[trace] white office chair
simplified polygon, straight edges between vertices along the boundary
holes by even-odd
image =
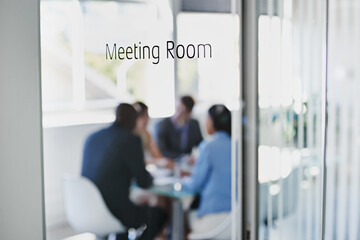
[[[231,213],[229,213],[221,224],[219,224],[216,228],[212,229],[207,232],[203,233],[190,233],[188,237],[189,240],[209,240],[207,239],[216,240],[230,240],[231,238]]]
[[[63,188],[65,207],[67,218],[72,227],[79,232],[89,232],[94,234],[101,238],[113,234],[126,232],[126,228],[116,219],[108,209],[97,187],[89,179],[79,176],[65,176],[63,179]]]
[[[190,233],[188,237],[189,240],[230,240],[231,238],[231,225],[232,217],[231,212],[229,212],[225,219],[217,227],[212,229],[207,232],[203,233]],[[239,214],[240,209],[238,205],[236,208],[236,214]]]

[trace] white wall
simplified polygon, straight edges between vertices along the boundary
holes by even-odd
[[[103,123],[99,124],[92,124],[69,126],[60,127],[44,128],[43,132],[44,150],[44,174],[46,221],[47,229],[55,229],[60,227],[67,223],[64,206],[62,186],[61,180],[65,174],[76,175],[81,174],[82,154],[85,140],[88,135],[96,131],[109,125],[111,123]]]
[[[42,181],[42,156],[40,78],[39,17],[39,0],[1,0],[0,5],[0,239],[13,240],[21,239],[34,240],[44,239],[44,219]]]

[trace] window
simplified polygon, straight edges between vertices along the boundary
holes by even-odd
[[[100,122],[113,120],[113,109],[118,103],[123,101],[132,102],[138,100],[148,102],[151,117],[162,117],[171,115],[174,109],[174,78],[173,61],[165,61],[155,66],[150,59],[132,59],[128,61],[117,59],[106,59],[106,43],[113,50],[114,45],[126,47],[136,45],[140,46],[162,44],[165,40],[172,40],[172,15],[168,4],[163,1],[158,4],[142,2],[111,2],[87,1],[80,3],[76,1],[41,1],[41,34],[42,56],[42,85],[44,120],[44,125],[73,124],[72,120],[81,123],[88,122],[89,118],[85,113],[90,111],[94,121],[97,117]]]
[[[191,93],[197,98],[199,102],[207,106],[212,103],[224,103],[233,108],[234,99],[238,99],[239,93],[239,54],[238,35],[239,31],[238,18],[230,14],[208,13],[182,13],[178,15],[178,42],[185,45],[190,44],[204,44],[209,43],[212,47],[212,58],[203,58],[193,59],[185,58],[178,61],[178,69],[177,73],[178,79],[178,88],[177,90],[179,95],[184,94]]]

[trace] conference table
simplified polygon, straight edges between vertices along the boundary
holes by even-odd
[[[191,197],[195,195],[193,192],[185,191],[182,187],[181,182],[181,178],[175,176],[166,169],[157,169],[150,172],[154,178],[153,186],[148,189],[151,192],[156,195],[170,198],[172,201],[172,240],[184,240],[184,216],[183,199]]]

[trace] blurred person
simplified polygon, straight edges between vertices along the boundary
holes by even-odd
[[[110,211],[122,224],[128,228],[138,228],[144,224],[147,226],[140,239],[144,239],[152,240],[160,233],[167,218],[167,212],[160,207],[138,206],[132,203],[129,198],[129,188],[134,180],[139,187],[146,188],[151,187],[153,179],[150,174],[146,171],[144,161],[144,156],[140,138],[132,133],[136,125],[137,113],[133,106],[129,104],[123,103],[116,108],[116,120],[111,126],[91,134],[86,140],[84,150],[82,168],[82,175],[92,181],[99,189],[106,204]],[[119,234],[116,239],[127,239],[127,234]]]
[[[212,106],[208,111],[208,115],[206,123],[206,128],[211,138],[202,142],[199,147],[199,155],[194,167],[191,177],[187,178],[183,181],[183,189],[199,194],[200,198],[197,204],[193,204],[191,208],[198,208],[194,211],[190,212],[189,217],[190,230],[195,233],[202,233],[207,232],[220,224],[227,216],[231,209],[231,112],[223,105],[218,104]]]
[[[195,103],[194,99],[190,96],[182,96],[177,104],[176,109],[174,116],[164,119],[158,123],[157,128],[156,135],[159,147],[162,154],[166,157],[174,159],[181,157],[187,154],[191,154],[193,148],[198,146],[198,145],[203,139],[198,121],[190,117]]]
[[[137,112],[138,115],[136,125],[134,132],[136,134],[141,138],[145,155],[145,159],[146,163],[153,163],[159,166],[173,168],[171,159],[165,158],[160,151],[157,145],[153,139],[147,128],[149,120],[148,106],[142,102],[139,101],[135,103],[134,102],[133,106]]]
[[[173,167],[173,161],[167,158],[164,158],[153,139],[152,139],[151,135],[147,129],[147,127],[149,120],[148,110],[148,106],[142,102],[138,102],[134,103],[133,106],[137,113],[137,118],[134,133],[140,137],[142,141],[142,144],[145,155],[145,164],[156,164],[157,166],[170,168],[171,170]],[[168,209],[168,203],[162,198],[154,194],[147,190],[135,188],[130,190],[130,197],[131,201],[138,205],[145,204],[152,206],[160,205]]]

